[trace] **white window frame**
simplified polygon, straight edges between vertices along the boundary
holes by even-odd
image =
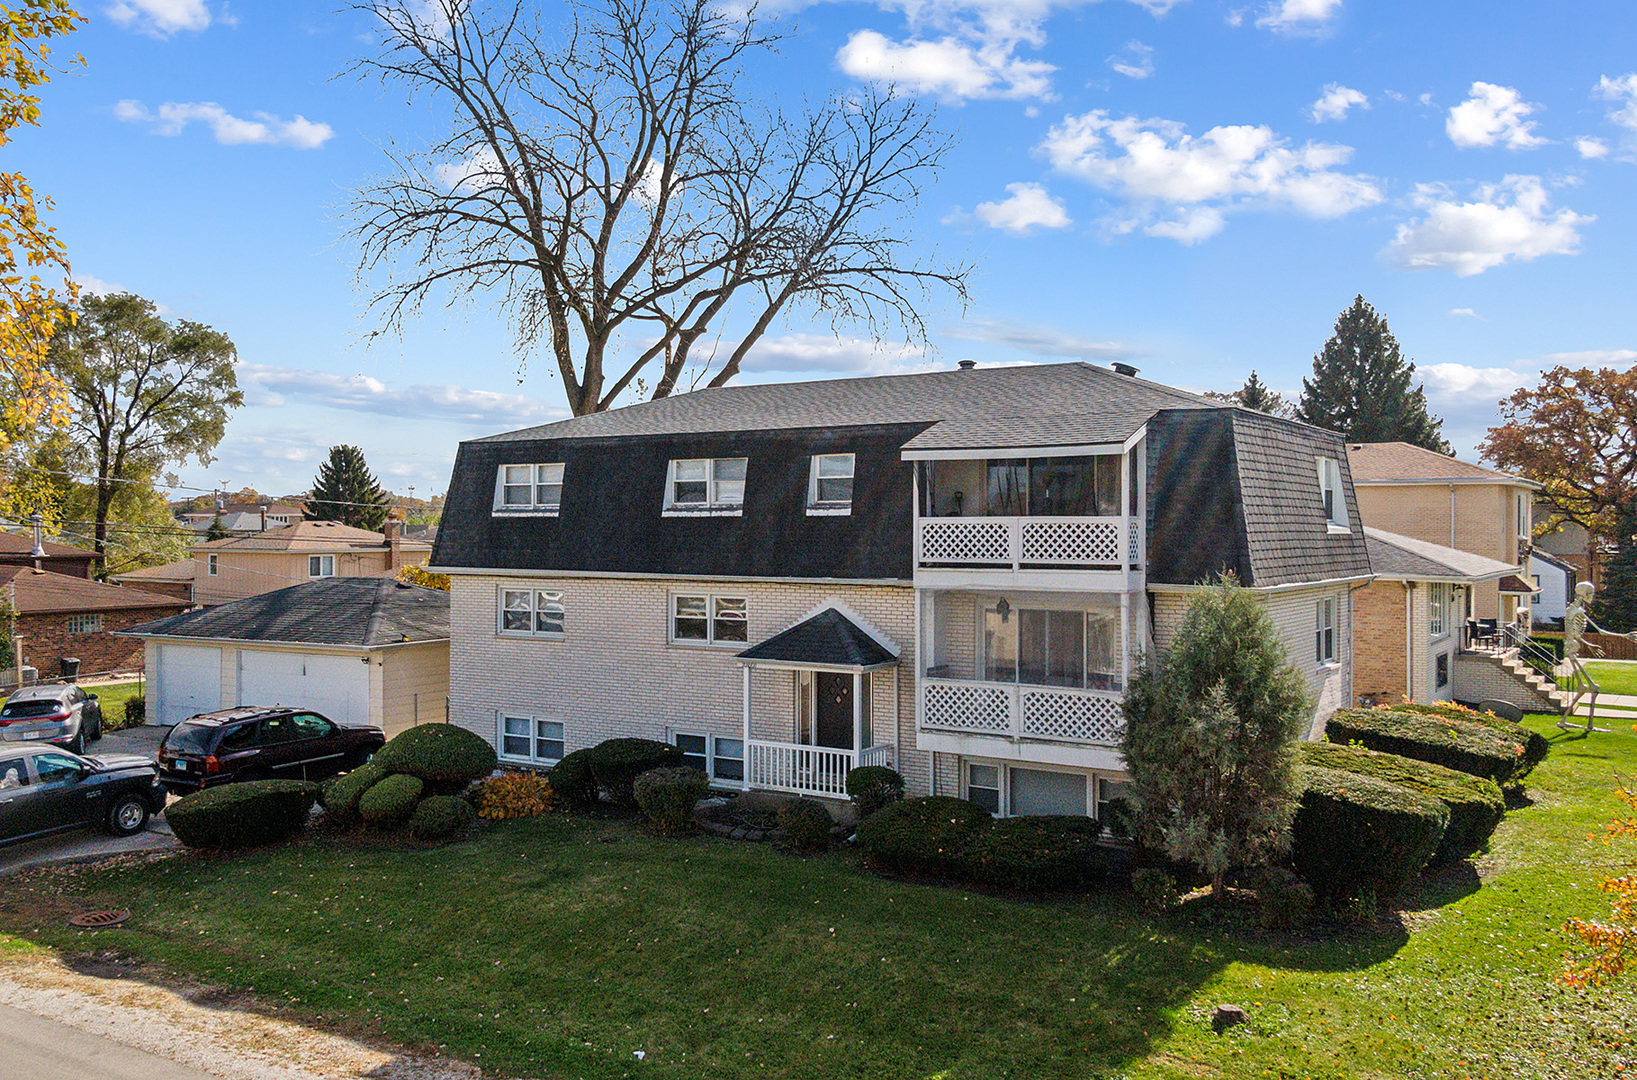
[[[728,785],[742,786],[745,766],[745,756],[742,736],[722,736],[698,730],[683,730],[666,727],[666,742],[681,749],[678,740],[683,737],[702,740],[704,744],[703,754],[687,751],[683,752],[689,757],[704,756],[706,764],[703,770],[709,779]],[[721,776],[719,763],[736,763],[736,768],[730,767],[730,771],[738,771],[738,776]],[[738,755],[721,753],[718,745],[722,743],[737,745],[739,749]]]
[[[1529,499],[1528,492],[1516,492],[1515,500],[1517,523],[1517,539],[1524,544],[1532,541],[1532,513],[1527,514]]]
[[[210,553],[207,557],[207,576],[218,576],[218,555]]]
[[[99,613],[84,613],[69,615],[65,621],[65,632],[69,634],[84,634],[97,633],[103,631],[103,614]]]
[[[1429,639],[1436,640],[1448,636],[1451,631],[1453,600],[1453,589],[1449,583],[1441,582],[1429,583],[1428,593],[1429,607],[1428,614],[1429,620],[1428,625]]]
[[[498,586],[496,597],[496,631],[498,636],[550,640],[563,640],[566,636],[566,604],[560,591],[526,587]],[[506,614],[518,614],[527,611],[529,629],[506,628]],[[556,615],[557,629],[541,629],[541,615]],[[509,607],[512,596],[527,596],[527,607]]]
[[[538,715],[526,710],[501,710],[496,711],[496,747],[500,758],[506,761],[530,764],[555,764],[567,753],[566,740],[567,726],[565,722],[555,717]],[[508,736],[515,738],[526,738],[529,745],[529,753],[522,755],[508,752],[506,741]],[[528,727],[526,735],[515,735],[507,731],[507,721],[526,723]],[[541,752],[542,744],[556,743],[559,752],[555,758]],[[551,738],[541,732],[547,725],[556,725],[556,738]]]
[[[1319,487],[1322,507],[1327,500],[1330,506],[1325,510],[1328,532],[1350,532],[1350,528],[1346,505],[1345,488],[1343,484],[1339,458],[1320,456],[1316,460]]]
[[[807,512],[808,516],[846,516],[851,514],[852,500],[851,487],[849,497],[845,500],[825,500],[820,498],[820,480],[845,479],[851,482],[856,479],[856,454],[850,453],[812,454],[810,461],[810,472],[808,489]],[[838,461],[845,458],[846,474],[837,473],[821,476],[825,461]]]
[[[1339,603],[1335,596],[1327,596],[1316,601],[1315,646],[1315,661],[1317,667],[1333,667],[1339,664],[1336,653],[1337,623]]]
[[[539,463],[503,463],[497,467],[493,512],[495,516],[557,517],[560,511],[565,469],[563,462]],[[507,489],[527,489],[527,502],[507,502]],[[527,470],[526,479],[509,483],[509,470]],[[548,488],[556,488],[556,500],[551,501],[541,493]]]
[[[679,591],[669,595],[667,637],[670,644],[684,647],[747,648],[749,644],[748,617],[748,598],[745,594],[715,593],[700,591]],[[703,639],[679,637],[677,633],[680,601],[701,599],[705,602],[704,613],[702,617],[705,622],[706,635]],[[740,623],[744,628],[745,638],[718,638],[718,623]],[[732,605],[737,605],[743,617],[734,617]],[[730,605],[724,618],[723,604]]]
[[[988,759],[962,757],[959,771],[960,783],[960,797],[970,802],[970,770],[972,766],[996,768],[997,772],[999,811],[993,815],[998,818],[1011,817],[1011,769],[1018,768],[1043,772],[1052,772],[1084,777],[1086,781],[1086,805],[1082,812],[1085,816],[1095,818],[1101,775],[1092,771],[1037,762],[1006,762]],[[980,790],[997,790],[991,787]]]
[[[663,508],[663,516],[741,516],[748,473],[748,457],[718,457],[705,458],[671,459],[667,468]],[[705,499],[701,501],[679,501],[676,497],[677,483],[703,483],[705,487]],[[742,463],[744,476],[737,479],[719,477],[718,472],[721,466],[728,463]],[[702,464],[704,476],[679,478],[679,474],[684,468]]]
[[[308,554],[308,579],[315,579],[327,578],[336,576],[335,569],[335,554]],[[315,562],[318,568],[318,572],[314,572]]]

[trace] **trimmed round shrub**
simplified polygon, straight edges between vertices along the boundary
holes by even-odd
[[[568,754],[549,770],[548,777],[552,790],[571,806],[583,808],[596,804],[598,797],[598,786],[591,767],[591,762],[594,748],[585,748]]]
[[[378,828],[391,828],[405,821],[414,811],[424,792],[425,784],[421,778],[405,774],[394,774],[371,786],[358,801],[358,812],[365,822]]]
[[[253,847],[285,840],[301,832],[319,795],[318,784],[294,780],[269,780],[228,784],[194,793],[168,806],[164,816],[174,835],[189,848],[230,849]]]
[[[1447,807],[1434,798],[1379,779],[1324,767],[1304,766],[1299,771],[1304,790],[1292,826],[1292,864],[1319,897],[1330,899],[1353,897],[1369,892],[1384,900],[1396,895],[1413,881],[1438,848],[1449,817]]]
[[[1284,867],[1269,867],[1263,871],[1257,890],[1257,907],[1259,920],[1266,928],[1284,930],[1299,930],[1307,926],[1311,920],[1315,903],[1314,890],[1294,872]]]
[[[1523,767],[1524,743],[1481,724],[1432,716],[1386,710],[1338,709],[1326,724],[1328,741],[1345,745],[1357,742],[1370,749],[1440,765],[1502,783],[1510,782]]]
[[[322,787],[320,801],[326,812],[341,822],[350,821],[357,817],[357,804],[364,793],[389,775],[389,771],[373,760],[359,767],[325,782]]]
[[[492,773],[497,763],[497,756],[493,747],[481,737],[465,729],[449,723],[430,723],[412,727],[387,742],[371,759],[391,773],[410,775],[432,783],[464,785]]]
[[[708,794],[709,782],[705,773],[694,767],[662,767],[639,774],[633,782],[634,797],[638,807],[656,829],[668,834],[680,834],[693,830],[693,812],[698,802]]]
[[[920,873],[959,878],[964,870],[966,851],[982,833],[993,827],[993,821],[988,812],[968,801],[942,796],[933,796],[906,800],[887,806],[860,824],[855,837],[871,868],[890,873]]]
[[[408,821],[409,832],[420,840],[440,840],[448,838],[463,830],[475,820],[476,812],[468,801],[457,796],[432,796],[421,800],[416,806]]]
[[[1086,888],[1105,879],[1112,861],[1107,851],[1096,843],[1101,830],[1097,820],[1082,816],[1031,816],[1001,819],[978,835],[966,851],[967,873],[972,880],[991,887],[1032,893]]]
[[[1409,703],[1391,706],[1390,711],[1408,712],[1479,724],[1524,742],[1523,769],[1511,779],[1519,780],[1549,756],[1551,743],[1545,736],[1519,723],[1488,712],[1470,708],[1451,702],[1427,703]]]
[[[829,846],[834,820],[827,809],[815,800],[797,798],[784,802],[778,809],[776,817],[778,828],[782,831],[784,845],[795,851],[808,852],[823,851]]]
[[[904,778],[896,770],[883,766],[863,766],[849,771],[846,777],[846,790],[856,807],[859,820],[863,820],[888,805],[903,800],[905,788]]]
[[[126,700],[123,709],[124,719],[126,727],[136,726],[144,723],[146,714],[145,707],[145,695],[136,695]]]
[[[1504,795],[1493,781],[1421,761],[1358,747],[1311,742],[1300,745],[1301,760],[1307,764],[1368,776],[1414,790],[1443,802],[1449,812],[1449,821],[1433,861],[1440,863],[1458,861],[1485,847],[1505,813]]]
[[[683,753],[675,746],[653,740],[634,738],[617,738],[604,741],[591,749],[590,762],[591,770],[597,784],[618,805],[629,808],[637,808],[633,784],[638,776],[652,769],[683,765]]]

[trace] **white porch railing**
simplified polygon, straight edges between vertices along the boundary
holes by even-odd
[[[846,798],[846,775],[852,768],[868,765],[893,766],[895,748],[889,744],[873,746],[857,752],[818,746],[752,740],[746,743],[746,785],[752,788]]]
[[[923,678],[920,682],[920,727],[926,730],[1017,739],[1032,739],[1105,746],[1117,744],[1124,724],[1120,692],[959,680]]]
[[[959,518],[923,517],[916,521],[916,549],[918,563],[990,566],[1016,568],[1021,565],[1122,567],[1135,560],[1137,531],[1125,517],[981,517]]]

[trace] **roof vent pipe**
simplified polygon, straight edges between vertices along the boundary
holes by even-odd
[[[957,365],[960,370],[971,370],[977,368],[977,361],[970,359],[960,359]]]
[[[1138,374],[1139,369],[1129,364],[1121,362],[1114,362],[1111,366],[1115,372],[1123,376],[1134,377]]]

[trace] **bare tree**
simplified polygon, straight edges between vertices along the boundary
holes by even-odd
[[[452,133],[421,151],[389,147],[389,175],[355,193],[353,237],[360,246],[359,274],[381,319],[374,334],[395,333],[432,295],[495,297],[511,318],[520,351],[546,343],[576,416],[606,409],[627,388],[666,397],[683,379],[718,387],[736,375],[749,349],[781,318],[799,309],[881,339],[891,330],[925,341],[921,303],[946,287],[965,303],[969,267],[919,263],[900,231],[951,144],[929,109],[884,90],[838,95],[797,117],[757,104],[745,62],[773,50],[780,38],[751,16],[726,14],[714,0],[577,0],[566,28],[546,27],[528,0],[364,0],[355,6],[379,19],[383,38],[378,54],[352,67],[453,113]],[[728,317],[745,330],[721,358],[714,345]]]

